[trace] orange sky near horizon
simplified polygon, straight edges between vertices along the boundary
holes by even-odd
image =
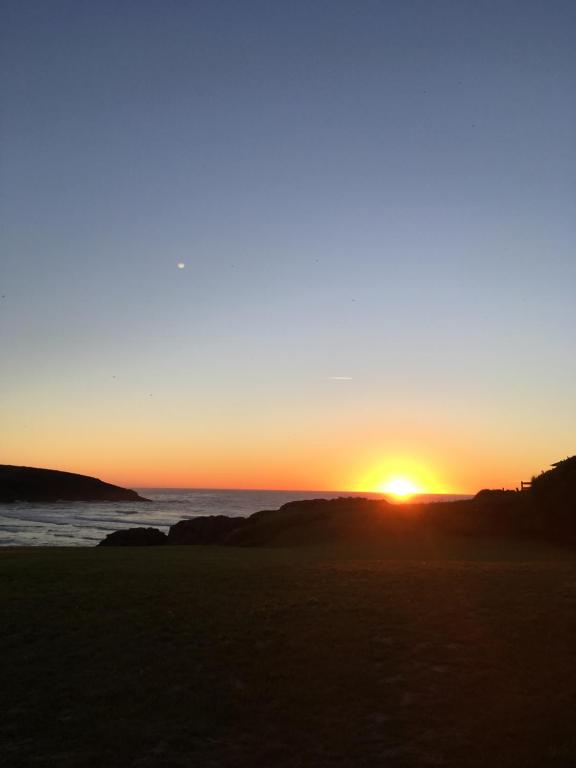
[[[437,471],[431,461],[427,466],[403,458],[379,460],[375,457],[371,468],[365,469],[353,464],[347,467],[342,466],[341,471],[318,460],[314,466],[309,466],[314,457],[304,458],[302,466],[278,466],[280,462],[274,462],[264,466],[260,465],[261,456],[237,458],[232,468],[212,466],[206,461],[198,460],[196,467],[183,461],[168,467],[160,467],[154,459],[138,463],[136,459],[121,464],[113,450],[111,455],[97,460],[82,456],[49,462],[33,455],[15,460],[17,465],[36,466],[89,475],[117,485],[136,488],[183,488],[346,491],[353,492],[385,492],[385,485],[393,479],[404,478],[414,483],[421,493],[475,493],[482,488],[517,487],[520,482],[549,467],[550,462],[544,462],[532,471],[524,469],[518,461],[503,471],[491,466],[484,476],[477,466],[475,472],[465,467]]]
[[[247,373],[232,382],[233,365],[219,377],[207,377],[205,381],[165,369],[147,375],[146,385],[135,365],[111,366],[117,377],[99,368],[81,368],[81,379],[71,360],[63,370],[42,377],[41,385],[32,377],[0,401],[0,463],[44,467],[87,474],[126,487],[175,487],[347,491],[380,491],[392,478],[404,477],[425,493],[475,493],[483,487],[513,488],[573,452],[572,434],[563,411],[549,409],[545,419],[527,419],[528,393],[518,392],[496,404],[488,398],[475,397],[468,391],[457,392],[449,400],[441,389],[423,388],[413,395],[406,385],[396,391],[378,377],[339,382],[311,375],[302,380],[281,375],[283,370]],[[383,398],[382,385],[390,390]]]
[[[100,426],[86,414],[66,426],[62,423],[43,424],[12,435],[9,451],[1,445],[0,461],[4,463],[51,468],[95,476],[105,481],[128,487],[176,487],[379,492],[391,480],[399,477],[411,481],[422,493],[474,493],[484,487],[513,488],[567,454],[546,445],[531,442],[531,448],[524,448],[515,437],[492,444],[486,433],[471,441],[447,432],[424,442],[421,430],[388,429],[389,438],[380,437],[378,429],[365,424],[316,425],[308,430],[292,426],[291,430],[236,425],[227,431],[187,430],[186,426],[170,431],[149,421],[111,424],[101,419]]]

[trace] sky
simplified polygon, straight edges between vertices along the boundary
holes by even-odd
[[[0,193],[0,463],[64,469],[131,486],[375,490],[392,477],[404,476],[426,492],[472,493],[483,487],[513,487],[576,450],[576,5],[570,0],[133,0],[0,0]]]

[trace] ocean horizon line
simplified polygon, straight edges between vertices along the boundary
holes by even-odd
[[[124,485],[139,491],[189,491],[222,492],[238,493],[242,492],[251,493],[304,493],[308,494],[313,493],[360,495],[365,495],[376,496],[384,498],[393,497],[393,494],[387,493],[381,491],[355,490],[348,490],[310,489],[300,488],[296,489],[276,488],[251,488],[217,487],[175,486],[162,486]],[[472,493],[447,491],[447,492],[423,492],[411,494],[410,498],[415,498],[424,496],[428,497],[443,496],[472,497],[476,492]]]

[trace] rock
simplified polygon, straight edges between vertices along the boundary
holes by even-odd
[[[0,465],[0,502],[13,502],[18,501],[51,503],[61,501],[114,501],[145,502],[149,500],[140,496],[137,492],[107,483],[96,478],[73,473],[54,470],[6,465]]]
[[[393,506],[383,499],[373,500],[358,497],[341,497],[334,499],[320,499],[293,501],[282,505],[279,509],[256,512],[247,519],[246,525],[231,534],[227,543],[239,546],[292,546],[323,543],[328,541],[352,539],[364,536],[369,537],[384,530],[385,526],[399,519],[402,526],[408,519],[403,511],[400,517]]]
[[[183,520],[170,527],[168,535],[168,544],[179,545],[220,544],[224,543],[230,534],[245,524],[246,519],[242,517],[230,517],[222,515],[216,516],[201,516],[187,520]]]
[[[156,546],[166,544],[167,540],[166,534],[155,528],[149,527],[147,528],[141,527],[119,530],[107,535],[97,546],[107,547],[116,546]]]

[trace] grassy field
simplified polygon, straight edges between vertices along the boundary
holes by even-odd
[[[0,762],[4,768],[162,767],[293,768],[387,766],[477,766],[576,766],[576,562],[571,553],[518,544],[422,542],[272,550],[205,547],[166,547],[142,549],[7,549],[0,552],[0,591],[2,612]]]

